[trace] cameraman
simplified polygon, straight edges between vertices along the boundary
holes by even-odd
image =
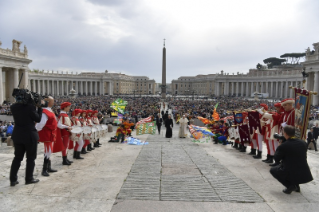
[[[32,102],[25,104],[17,100],[17,102],[10,107],[12,112],[15,124],[12,135],[12,139],[15,147],[14,158],[12,162],[10,173],[10,185],[14,186],[19,183],[17,175],[19,169],[25,153],[26,153],[26,165],[25,184],[30,184],[39,182],[39,180],[33,178],[33,173],[35,165],[35,160],[37,156],[37,143],[39,138],[38,133],[35,127],[35,123],[40,122],[42,115],[42,108],[36,108]]]
[[[287,141],[278,146],[274,156],[275,161],[281,161],[281,165],[271,168],[270,172],[273,176],[275,178],[287,188],[282,191],[287,194],[291,194],[293,191],[300,192],[299,184],[307,183],[313,180],[307,161],[307,144],[305,141],[295,138],[295,127],[288,125],[283,128],[283,134],[286,140]]]

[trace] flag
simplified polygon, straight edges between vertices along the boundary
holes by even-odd
[[[206,124],[210,124],[211,122],[211,121],[205,118],[198,116],[200,117],[196,117],[201,121],[206,125]]]
[[[216,110],[217,108],[219,103],[217,103],[214,107]]]
[[[136,126],[140,124],[147,123],[152,121],[152,117],[150,117],[152,116],[148,117],[144,119],[143,119],[136,123]]]
[[[143,123],[142,123],[138,125],[137,124],[137,128],[136,135],[149,134],[153,134],[153,136],[156,132],[156,125],[154,120],[153,122]]]
[[[219,115],[216,110],[216,109],[218,105],[218,102],[216,106],[214,109],[212,117],[213,117],[214,121],[219,121],[220,119]]]
[[[127,101],[122,100],[122,99],[119,98],[117,99],[113,102],[112,102],[110,107],[122,114],[124,114],[124,110],[127,104],[128,104]]]
[[[205,135],[210,136],[214,136],[214,135],[209,129],[205,127],[201,127],[193,125],[191,125],[192,128],[198,132],[200,132],[204,134]]]

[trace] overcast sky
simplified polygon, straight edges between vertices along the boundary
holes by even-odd
[[[293,52],[304,52],[307,47],[312,47],[312,43],[319,42],[319,0],[313,0],[140,0],[0,0],[0,40],[3,48],[12,48],[12,39],[20,40],[28,47],[29,57],[33,61],[30,65],[31,69],[68,71],[119,72],[131,75],[146,75],[160,83],[161,79],[163,38],[166,38],[167,58],[167,82],[182,76],[194,76],[198,74],[210,74],[217,73],[223,70],[227,73],[247,73],[249,68],[253,68],[264,59],[270,57],[278,57],[282,54]]]

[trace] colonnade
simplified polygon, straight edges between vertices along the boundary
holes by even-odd
[[[283,81],[279,80],[277,81],[261,81],[255,82],[221,81],[217,81],[215,84],[215,95],[218,96],[224,95],[227,96],[239,96],[252,97],[255,92],[260,93],[268,93],[270,98],[293,98],[294,93],[293,93],[292,89],[289,89],[289,86],[298,87],[302,86],[302,79],[296,80],[289,80]]]
[[[91,95],[95,96],[100,95],[104,95],[105,93],[105,85],[103,84],[107,83],[108,85],[108,94],[113,94],[113,89],[112,82],[99,80],[98,81],[92,80],[69,80],[49,79],[30,79],[29,85],[29,89],[32,91],[39,93],[43,95],[64,96],[68,95],[70,91],[70,90],[75,89],[76,93],[82,95]]]

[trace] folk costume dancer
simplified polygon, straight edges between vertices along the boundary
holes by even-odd
[[[86,112],[84,113],[82,113],[83,122],[82,124],[83,126],[87,126],[92,127],[92,121],[89,122],[87,114],[89,114],[87,113],[91,111],[90,110],[86,110]],[[86,141],[84,142],[88,143],[87,146],[87,151],[90,151],[95,150],[94,146],[93,148],[90,140],[91,139],[86,139]],[[91,134],[90,135],[91,137]]]
[[[265,132],[266,139],[268,142],[268,153],[269,155],[266,160],[263,160],[263,162],[268,163],[273,163],[273,160],[275,152],[279,144],[279,140],[274,138],[273,136],[274,134],[279,132],[279,125],[278,125],[281,114],[281,109],[283,112],[283,108],[281,107],[281,103],[278,103],[274,104],[274,108],[275,107],[277,112],[273,112],[265,113],[262,117],[268,119],[268,123],[266,133]],[[272,117],[271,116],[274,116],[276,118],[272,119],[271,120]],[[270,116],[266,116],[269,114],[271,114],[272,115]]]
[[[80,156],[83,145],[83,137],[82,133],[78,133],[80,134],[76,134],[76,135],[78,138],[75,145],[74,150],[73,158],[78,159],[85,159]],[[75,109],[73,112],[73,116],[71,120],[72,120],[72,126],[75,126],[82,127],[80,120],[79,122],[79,117],[81,113],[81,109]]]
[[[262,157],[263,143],[265,136],[264,137],[265,121],[267,120],[263,120],[261,114],[259,114],[260,124],[261,130],[258,129],[260,128],[254,129],[254,132],[252,140],[252,148],[256,150],[257,150],[258,147],[258,151],[257,155],[253,155],[253,158],[257,159],[261,159]],[[266,108],[268,111],[268,106],[265,104],[260,104],[260,105],[262,108],[260,110],[266,111]]]
[[[239,127],[237,127],[237,130],[239,138],[241,148],[237,149],[241,151],[239,152],[246,152],[246,150],[249,145],[250,145],[251,147],[252,143],[248,141],[245,141],[241,140],[239,131]],[[246,112],[241,113],[243,114],[243,123],[244,125],[248,125],[248,130],[249,128],[249,122],[248,113]],[[250,134],[250,140],[252,140],[252,138],[253,134]]]
[[[86,120],[88,124],[88,126],[93,127],[93,123],[92,116],[93,111],[91,110],[87,110],[87,119]],[[94,147],[93,148],[91,143],[90,145],[92,150],[96,149],[94,148],[95,147],[99,148],[97,147],[100,147],[95,145],[95,141],[91,141],[93,142],[93,145]]]
[[[98,125],[100,124],[100,122],[97,116],[98,115],[98,111],[96,110],[95,109],[92,113],[92,117],[91,117],[93,124]],[[100,147],[101,145],[99,142],[100,137],[99,137],[94,144],[94,147]]]
[[[89,147],[90,143],[90,140],[84,138],[84,137],[83,135],[84,144],[81,151],[81,154],[85,154],[91,151],[91,148]],[[87,126],[86,117],[86,110],[82,110],[81,113],[79,120],[81,123],[82,127],[83,127]],[[86,148],[87,146],[87,150],[86,152]]]
[[[61,110],[58,119],[58,123],[57,125],[59,129],[61,138],[63,143],[64,149],[63,151],[62,149],[62,157],[63,159],[62,164],[65,165],[72,165],[70,164],[74,162],[67,159],[67,151],[69,147],[70,141],[70,132],[68,132],[72,129],[71,125],[72,127],[71,121],[67,113],[69,112],[71,105],[71,103],[69,102],[63,102],[60,107]]]
[[[49,176],[49,173],[57,172],[57,170],[52,169],[51,166],[51,162],[50,157],[53,151],[53,143],[56,142],[57,125],[57,121],[55,115],[51,109],[54,104],[54,100],[53,97],[49,97],[45,100],[48,101],[48,107],[43,108],[43,113],[40,122],[36,124],[36,128],[38,132],[39,136],[39,142],[43,142],[44,146],[44,160],[42,172],[42,176]]]

